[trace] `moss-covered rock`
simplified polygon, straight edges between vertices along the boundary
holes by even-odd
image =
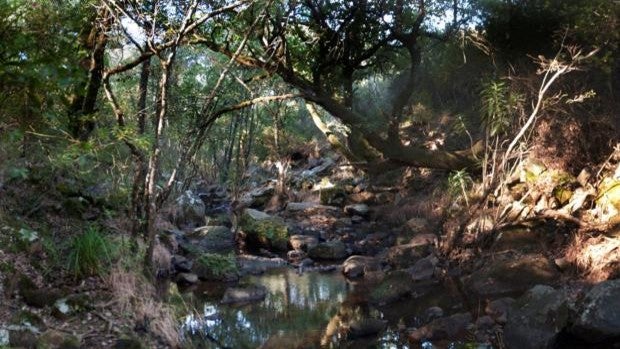
[[[227,254],[205,253],[194,262],[192,271],[202,280],[211,280],[215,281],[222,280],[234,280],[238,279],[238,268],[234,254]]]
[[[289,235],[288,227],[281,218],[271,216],[261,211],[250,209],[245,209],[241,218],[240,225],[242,230],[247,236],[247,242],[250,247],[259,247],[270,248],[286,252],[288,243]],[[252,246],[253,243],[257,246]]]

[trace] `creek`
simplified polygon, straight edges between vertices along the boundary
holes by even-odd
[[[337,271],[328,273],[308,272],[299,275],[295,270],[288,268],[278,268],[257,276],[249,275],[240,280],[239,285],[263,285],[268,293],[263,301],[241,304],[220,304],[222,296],[227,286],[221,283],[203,283],[183,295],[197,311],[187,317],[183,329],[189,341],[199,348],[386,348],[402,349],[419,347],[410,345],[401,330],[413,326],[419,326],[426,317],[430,316],[427,310],[431,307],[440,307],[447,312],[463,311],[463,304],[455,287],[441,284],[427,285],[428,289],[416,297],[411,297],[384,306],[372,305],[368,300],[369,288],[367,284],[352,282],[346,279]],[[476,346],[448,342],[436,343],[424,342],[420,347],[425,349],[438,348],[476,348]]]

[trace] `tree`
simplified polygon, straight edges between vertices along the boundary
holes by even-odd
[[[336,2],[316,0],[277,2],[269,7],[268,13],[259,30],[254,31],[250,43],[234,60],[247,67],[263,69],[270,74],[276,74],[297,90],[306,102],[316,104],[348,126],[350,133],[346,145],[356,161],[363,161],[368,165],[383,161],[401,165],[450,169],[472,168],[476,166],[475,154],[481,149],[480,144],[462,151],[430,150],[420,145],[408,145],[401,135],[400,128],[406,116],[405,108],[416,88],[417,75],[425,45],[435,40],[448,40],[467,19],[467,4],[456,1],[411,2],[400,0],[367,1],[363,0]],[[246,11],[244,16],[231,15],[225,19],[234,25],[221,24],[194,37],[193,42],[203,44],[213,50],[234,57],[228,43],[239,36],[238,30],[249,27],[249,21],[253,19],[252,11]],[[355,91],[365,77],[383,73],[394,74],[387,96],[386,107],[380,115],[358,107]],[[433,22],[449,13],[451,17],[443,28]],[[314,114],[315,119],[320,119],[320,114]]]

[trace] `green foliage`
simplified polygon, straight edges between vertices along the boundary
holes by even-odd
[[[46,265],[44,266],[45,270],[45,274],[49,274],[57,268],[62,266],[62,252],[59,245],[54,240],[54,239],[48,236],[42,236],[41,241],[42,247],[44,252],[47,257]]]
[[[457,197],[462,195],[465,199],[467,205],[469,205],[467,192],[471,188],[474,183],[472,178],[466,170],[460,170],[451,172],[448,178],[448,191],[452,196]]]
[[[504,81],[491,81],[484,84],[481,92],[483,121],[486,128],[490,135],[491,136],[496,136],[504,134],[510,127],[512,120],[509,89],[507,85]]]
[[[89,226],[84,233],[78,236],[74,237],[71,243],[69,255],[68,268],[69,272],[77,279],[89,276],[93,276],[102,275],[111,262],[112,243],[94,226]]]
[[[209,270],[212,275],[216,277],[219,277],[232,274],[237,273],[238,267],[236,261],[235,255],[231,253],[225,255],[214,253],[204,253],[198,258],[197,262]]]

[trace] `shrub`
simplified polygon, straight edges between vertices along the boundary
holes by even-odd
[[[83,234],[74,238],[71,243],[69,258],[68,269],[76,278],[80,278],[90,276],[101,275],[105,270],[111,261],[111,244],[107,238],[101,234],[97,228],[92,226],[87,228]]]

